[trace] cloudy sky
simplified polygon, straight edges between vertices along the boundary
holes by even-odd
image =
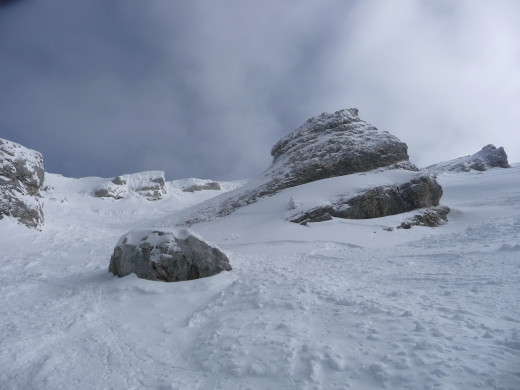
[[[516,0],[350,0],[275,0],[252,1],[242,0],[188,1],[156,0],[0,0],[0,136],[43,152],[46,170],[72,177],[91,176],[110,176],[146,170],[164,170],[169,179],[191,177],[230,179],[254,177],[271,163],[270,149],[277,140],[315,114],[351,107],[360,108],[360,116],[380,129],[391,132],[408,144],[411,160],[420,166],[473,153],[489,143],[505,147],[511,162],[520,162],[520,2]]]

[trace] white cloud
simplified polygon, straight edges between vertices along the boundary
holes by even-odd
[[[329,83],[334,92],[326,104],[347,101],[349,105],[359,106],[361,114],[381,128],[393,132],[409,144],[411,157],[419,166],[472,153],[488,143],[504,145],[513,161],[520,161],[520,137],[517,126],[520,121],[520,83],[520,53],[515,41],[520,34],[520,25],[516,22],[515,15],[520,15],[520,4],[512,1],[461,1],[446,3],[446,7],[432,8],[431,2],[406,0],[396,3],[377,1],[362,2],[350,16],[342,35],[347,39],[340,39],[336,57],[330,64],[327,76],[333,73],[337,82],[336,87]]]

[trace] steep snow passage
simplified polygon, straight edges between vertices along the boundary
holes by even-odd
[[[100,181],[95,178],[73,180],[50,174],[45,183],[55,188],[44,192],[46,223],[42,232],[32,231],[5,219],[0,221],[2,244],[0,256],[0,389],[245,389],[520,389],[520,165],[515,165],[509,170],[442,174],[438,179],[444,190],[442,203],[452,208],[448,224],[438,228],[415,227],[409,230],[384,231],[383,227],[399,225],[408,215],[362,220],[334,220],[304,227],[284,220],[291,195],[297,203],[313,204],[318,186],[325,194],[335,193],[342,183],[338,177],[311,184],[298,195],[296,187],[261,200],[224,218],[192,226],[202,237],[216,243],[229,256],[233,271],[190,282],[162,283],[143,280],[130,276],[115,279],[107,271],[110,255],[119,237],[129,229],[151,226],[159,219],[213,196],[215,191],[187,193],[169,188],[164,198],[152,203],[137,197],[112,202],[90,196],[90,192]]]

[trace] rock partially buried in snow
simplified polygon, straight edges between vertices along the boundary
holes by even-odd
[[[448,161],[435,164],[425,168],[422,170],[434,173],[451,172],[468,172],[472,170],[480,171],[484,171],[495,167],[506,168],[510,167],[506,153],[503,147],[496,148],[494,145],[490,144],[485,146],[478,152],[472,155],[463,157]]]
[[[190,280],[212,276],[231,269],[227,256],[216,247],[208,243],[189,229],[151,230],[142,230],[129,232],[122,236],[116,246],[110,261],[109,272],[121,277],[134,273],[140,278],[170,282]]]
[[[4,139],[0,139],[0,220],[5,216],[10,216],[15,218],[21,223],[31,228],[40,228],[44,219],[42,205],[40,201],[40,192],[44,179],[43,157],[40,153],[26,148],[16,143]]]
[[[116,200],[126,198],[129,194],[133,194],[151,201],[160,200],[166,192],[164,172],[160,171],[149,171],[138,173],[118,176],[93,190],[93,196],[104,198],[112,198]]]
[[[308,222],[320,222],[329,220],[333,217],[349,219],[365,219],[376,218],[403,213],[418,209],[438,206],[443,193],[442,188],[435,179],[427,175],[421,175],[401,185],[385,186],[380,186],[369,189],[354,197],[342,197],[328,205],[315,208],[305,211],[301,211],[295,216],[289,219],[292,222],[304,224]]]
[[[204,184],[195,184],[183,189],[183,192],[194,192],[210,190],[217,190],[217,191],[221,190],[220,184],[216,182],[208,182]]]
[[[400,229],[409,229],[413,226],[420,226],[435,227],[443,225],[448,221],[447,216],[450,211],[449,207],[440,205],[435,207],[429,208],[423,210],[412,218],[408,220],[401,223],[397,228]]]

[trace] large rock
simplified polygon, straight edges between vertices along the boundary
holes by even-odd
[[[237,209],[256,202],[259,198],[272,195],[284,189],[322,179],[381,169],[402,169],[417,171],[415,165],[410,162],[407,152],[407,145],[386,131],[381,131],[361,119],[356,108],[337,111],[333,114],[327,113],[311,118],[298,128],[276,143],[272,150],[273,162],[263,175],[247,184],[235,194],[228,195],[217,204],[203,210],[196,216],[182,222],[191,224],[214,218],[228,215]]]
[[[99,186],[93,190],[93,195],[97,197],[108,198],[112,198],[117,200],[125,198],[131,194],[151,201],[160,200],[166,192],[164,172],[160,171],[148,171],[139,173],[118,176],[111,180],[107,180],[107,182]]]
[[[207,243],[201,238],[188,229],[178,229],[174,230],[148,230],[132,231],[122,236],[116,246],[110,261],[109,272],[121,277],[134,273],[140,278],[170,282],[189,280],[212,276],[226,270],[231,270],[228,258],[217,248]]]
[[[365,219],[376,218],[408,212],[413,210],[438,206],[443,193],[442,188],[435,179],[427,175],[421,175],[401,185],[385,186],[380,186],[369,189],[354,197],[340,197],[340,199],[328,205],[314,208],[306,211],[301,211],[290,219],[291,222],[306,224],[308,222],[319,222],[329,220],[333,217],[349,219]]]
[[[438,163],[427,167],[422,170],[432,173],[453,172],[468,172],[472,170],[480,171],[484,171],[495,167],[506,168],[510,167],[506,153],[503,147],[496,148],[494,145],[489,144],[485,146],[478,152],[472,155],[467,156],[444,162]]]
[[[361,119],[356,108],[339,110],[333,114],[325,113],[309,119],[302,125],[276,143],[272,149],[273,162],[267,173],[276,181],[275,189],[286,188],[322,179],[369,171],[382,167],[387,167],[397,164],[401,168],[417,170],[415,166],[409,162],[409,157],[407,153],[407,145],[386,131],[381,131]]]
[[[15,218],[21,223],[31,228],[40,228],[44,220],[43,208],[40,198],[40,190],[43,184],[44,178],[43,156],[38,152],[31,150],[11,141],[0,139],[0,220],[5,216],[10,216]]]

